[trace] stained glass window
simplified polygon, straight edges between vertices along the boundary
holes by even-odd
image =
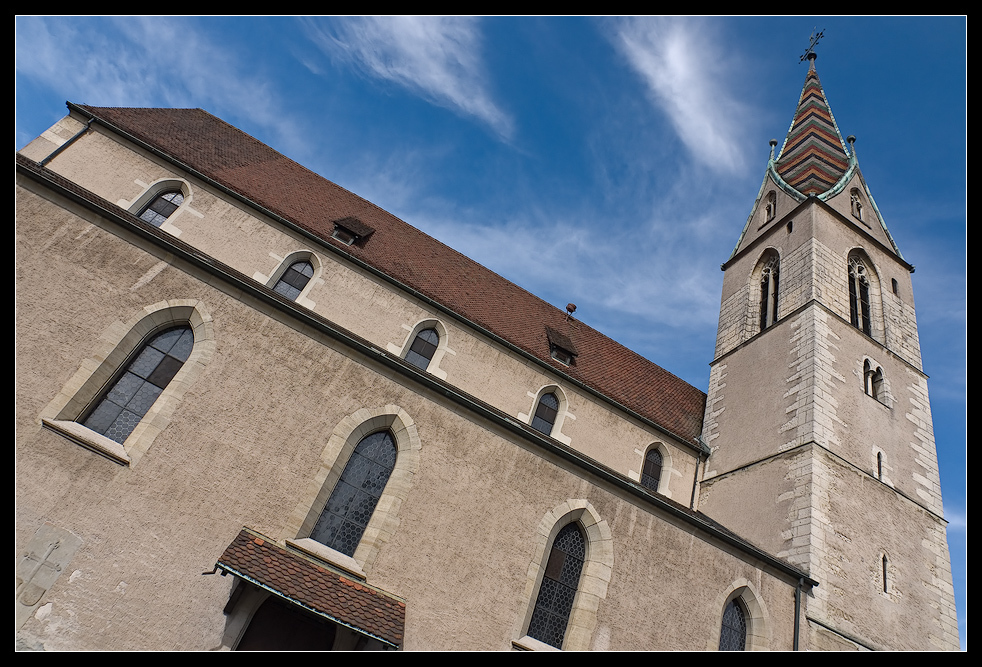
[[[194,341],[191,326],[185,325],[159,333],[147,342],[83,422],[86,427],[119,443],[123,443],[190,356]]]
[[[554,541],[542,580],[527,634],[531,637],[557,648],[562,648],[563,642],[585,558],[585,540],[577,523],[570,523],[560,530]]]
[[[720,636],[719,651],[745,651],[747,630],[746,615],[739,599],[735,598],[727,604],[724,610]]]
[[[353,555],[366,529],[396,462],[396,444],[388,431],[380,431],[366,437],[358,443],[345,466],[344,470],[310,536],[314,540],[349,556]]]

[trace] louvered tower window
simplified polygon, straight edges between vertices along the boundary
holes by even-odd
[[[779,265],[779,258],[775,255],[770,258],[761,273],[760,296],[760,330],[762,331],[776,322],[778,313]]]
[[[848,275],[850,304],[850,316],[852,325],[861,330],[867,335],[871,335],[870,285],[866,266],[860,258],[852,257],[849,261]]]

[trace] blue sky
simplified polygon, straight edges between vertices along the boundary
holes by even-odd
[[[816,66],[841,133],[855,135],[861,170],[901,252],[917,269],[913,277],[924,368],[928,372],[962,642],[966,646],[966,18],[787,17],[783,18],[153,18],[17,17],[16,22],[16,150],[66,114],[65,101],[102,106],[200,107],[233,124],[309,168],[366,198],[556,305],[575,302],[579,318],[705,391],[714,348],[722,278],[719,267],[733,249],[762,180],[771,138],[784,142],[807,67],[798,61],[814,28],[825,31]]]

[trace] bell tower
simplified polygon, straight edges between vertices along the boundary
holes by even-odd
[[[911,280],[912,269],[890,234],[860,170],[852,135],[843,141],[815,68],[815,53],[808,50],[808,71],[793,121],[782,146],[773,140],[763,183],[731,256],[725,262],[719,328],[708,392],[703,439],[712,449],[700,482],[699,509],[751,541],[807,571],[820,585],[805,599],[800,644],[803,650],[865,649],[930,650],[960,648],[926,375],[922,369]]]

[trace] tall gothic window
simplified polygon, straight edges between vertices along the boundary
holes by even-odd
[[[722,621],[719,646],[719,651],[742,651],[746,649],[747,628],[746,613],[739,598],[734,598],[725,607]]]
[[[367,436],[358,443],[351,455],[329,499],[310,536],[314,540],[348,556],[352,556],[360,542],[395,465],[397,449],[392,436],[388,431],[380,431]]]
[[[421,331],[416,335],[410,347],[405,356],[405,360],[417,367],[425,371],[428,367],[437,349],[439,342],[439,335],[436,330],[432,328],[428,328]]]
[[[83,421],[84,426],[121,444],[126,440],[189,357],[194,343],[193,331],[188,324],[168,329],[150,338],[111,386],[105,395]]]
[[[554,540],[545,571],[543,575],[527,635],[557,648],[562,648],[565,635],[585,558],[586,548],[584,536],[577,523],[573,522],[562,528]]]
[[[778,314],[779,266],[780,262],[778,256],[774,253],[767,262],[761,272],[759,314],[760,312],[760,330],[762,331],[776,322]]]
[[[850,316],[852,325],[861,330],[867,335],[871,335],[870,285],[868,271],[862,259],[857,256],[849,258],[848,272],[850,307]]]
[[[652,491],[657,492],[661,474],[663,458],[660,452],[656,448],[652,448],[646,455],[641,477],[641,485]]]
[[[156,197],[153,201],[142,210],[139,216],[141,219],[159,228],[180,206],[184,200],[184,195],[179,190],[173,190],[162,193]]]
[[[314,273],[313,265],[308,261],[303,260],[292,263],[286,270],[277,282],[273,288],[274,291],[292,300],[296,300],[300,295]]]
[[[531,423],[532,428],[550,436],[558,414],[559,402],[555,394],[551,393],[547,393],[542,396],[539,401]]]

